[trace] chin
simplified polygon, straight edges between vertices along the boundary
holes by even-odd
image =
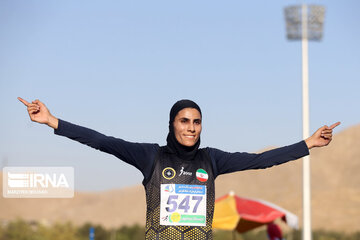
[[[183,146],[190,147],[191,147],[195,145],[196,144],[187,144]]]
[[[194,146],[196,143],[197,142],[193,142],[189,143],[186,143],[182,144],[183,146],[190,147]]]

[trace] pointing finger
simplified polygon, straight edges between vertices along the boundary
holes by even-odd
[[[29,104],[27,101],[19,97],[17,99],[22,102],[25,106],[28,106]]]
[[[335,123],[328,128],[333,129],[339,125],[340,125],[340,122],[337,122]]]

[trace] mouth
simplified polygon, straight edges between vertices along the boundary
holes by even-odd
[[[195,138],[195,135],[184,135],[186,138],[193,139]]]

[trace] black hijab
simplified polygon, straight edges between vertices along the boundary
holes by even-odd
[[[194,102],[190,100],[180,100],[175,103],[172,107],[170,112],[169,125],[169,132],[167,138],[167,146],[170,151],[174,153],[180,158],[184,160],[192,160],[194,159],[198,149],[200,145],[200,137],[198,140],[194,145],[190,147],[180,144],[175,137],[173,123],[175,118],[179,111],[180,111],[185,108],[192,108],[196,109],[201,113],[200,107]]]

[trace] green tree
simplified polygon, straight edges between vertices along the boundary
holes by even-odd
[[[100,225],[96,225],[89,223],[85,223],[85,224],[78,228],[77,231],[77,235],[80,240],[88,240],[89,238],[89,231],[91,227],[93,227],[95,231],[95,240],[104,240],[111,239],[110,236],[110,232],[108,231]]]
[[[1,238],[1,240],[33,240],[34,235],[34,231],[32,229],[30,225],[23,220],[19,219],[16,220],[11,222],[10,222],[5,229]]]
[[[77,235],[77,229],[69,222],[63,224],[57,223],[48,229],[49,230],[44,229],[43,232],[44,230],[43,234],[46,234],[46,240],[78,240]]]

